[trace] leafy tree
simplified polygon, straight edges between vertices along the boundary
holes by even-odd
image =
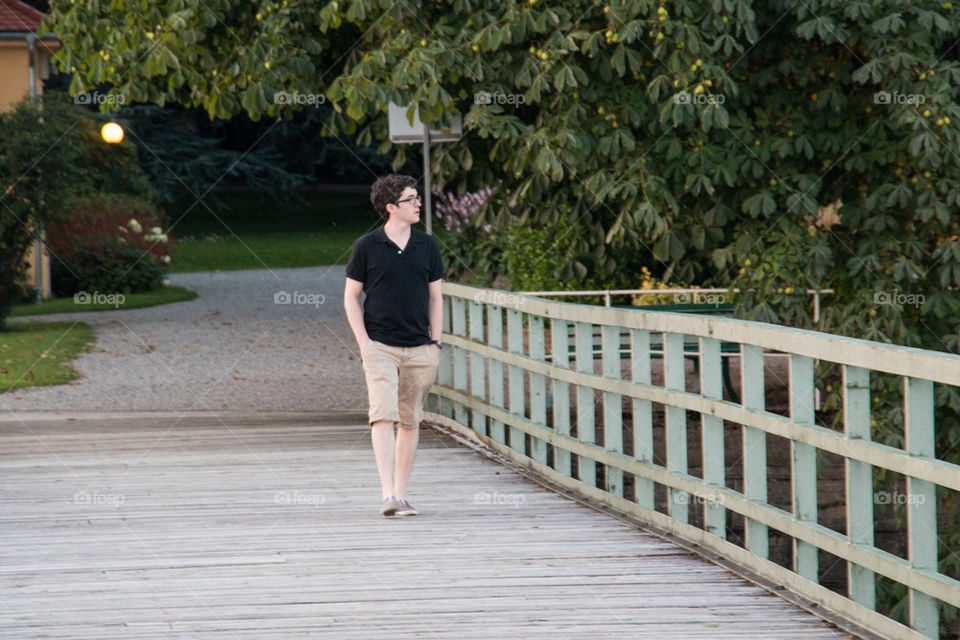
[[[237,0],[54,5],[48,24],[63,39],[62,68],[73,73],[74,92],[107,83],[129,100],[202,106],[211,117],[289,115],[301,105],[276,99],[280,93],[320,96],[334,107],[324,126],[332,133],[357,133],[360,143],[380,142],[381,151],[390,150],[384,113],[388,102],[415,103],[430,122],[458,109],[465,114],[466,138],[437,152],[435,184],[460,190],[498,184],[484,221],[567,219],[582,253],[610,275],[636,252],[646,252],[662,279],[753,288],[742,306],[746,316],[811,325],[806,287],[836,289],[822,328],[952,351],[960,340],[950,321],[958,302],[948,287],[960,286],[960,251],[956,239],[958,110],[954,86],[960,77],[954,45],[959,19],[949,4],[937,2],[751,2],[736,0],[658,2],[633,0],[601,5],[585,0],[561,4],[483,0],[428,3],[358,0],[342,3],[277,1],[259,3],[257,12]],[[925,296],[917,311],[873,304],[874,296],[895,289]],[[818,225],[818,210],[840,199],[840,225]],[[789,253],[791,261],[772,265],[760,257]],[[400,147],[395,162],[405,161],[408,148]]]

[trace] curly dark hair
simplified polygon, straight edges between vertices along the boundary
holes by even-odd
[[[370,197],[372,205],[379,215],[385,220],[389,219],[389,215],[386,209],[386,204],[396,204],[405,188],[411,187],[415,188],[417,183],[416,179],[410,176],[397,174],[391,174],[377,179],[371,189],[371,193]]]

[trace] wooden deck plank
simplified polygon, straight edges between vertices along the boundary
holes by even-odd
[[[425,429],[408,497],[422,512],[414,518],[386,519],[378,515],[379,488],[366,425],[322,416],[195,416],[185,415],[70,420],[51,416],[27,422],[0,420],[0,638],[241,638],[370,637],[549,638],[580,636],[623,638],[850,638],[846,634],[761,589],[670,544],[535,485],[441,433]]]

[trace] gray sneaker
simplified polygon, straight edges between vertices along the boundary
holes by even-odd
[[[381,508],[381,514],[385,516],[393,516],[397,514],[397,510],[402,506],[402,501],[391,495],[383,500]]]
[[[408,502],[404,498],[400,498],[398,507],[394,513],[395,516],[408,516],[417,515],[417,510]]]

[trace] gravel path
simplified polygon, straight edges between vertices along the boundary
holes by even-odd
[[[80,355],[73,366],[84,376],[70,385],[28,388],[0,395],[0,409],[11,411],[141,411],[234,410],[271,411],[367,410],[366,392],[357,349],[342,307],[345,266],[175,274],[169,280],[200,294],[196,300],[137,310],[33,316],[40,320],[80,320],[92,325],[98,339],[91,353]],[[276,294],[287,292],[290,304],[275,304]]]

